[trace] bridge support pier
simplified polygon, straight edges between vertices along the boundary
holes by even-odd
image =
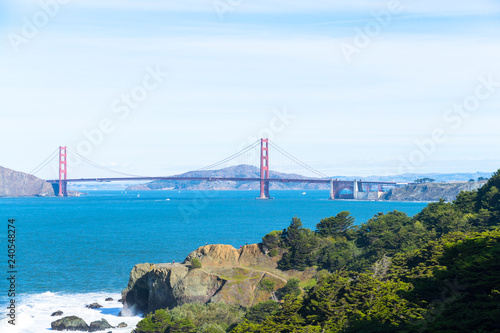
[[[335,199],[334,195],[333,180],[332,178],[330,181],[330,189],[329,200],[333,200]]]
[[[358,181],[356,180],[354,180],[353,185],[353,199],[356,200],[358,199]]]

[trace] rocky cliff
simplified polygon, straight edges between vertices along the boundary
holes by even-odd
[[[454,200],[461,191],[470,191],[478,189],[486,183],[484,180],[480,182],[448,183],[435,183],[415,184],[403,187],[400,187],[392,189],[386,193],[380,198],[381,200],[402,201],[437,201],[442,198],[450,202]]]
[[[229,245],[209,245],[201,247],[189,254],[184,263],[160,264],[138,264],[132,270],[127,288],[122,292],[124,303],[122,314],[148,313],[161,308],[171,308],[187,303],[199,302],[203,303],[220,302],[248,307],[274,297],[274,292],[262,287],[262,280],[268,280],[274,283],[274,291],[284,286],[289,278],[294,277],[304,280],[312,278],[316,273],[315,269],[310,269],[303,272],[293,271],[284,272],[277,269],[277,263],[282,256],[269,257],[265,252],[260,243],[244,246],[238,250]],[[191,262],[196,257],[201,263],[201,268],[192,268]]]
[[[51,185],[45,181],[34,176],[24,173],[1,167],[0,168],[0,197],[14,197],[37,196],[54,196],[54,191]]]

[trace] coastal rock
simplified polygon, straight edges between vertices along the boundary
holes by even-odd
[[[263,300],[270,299],[274,294],[260,288],[260,283],[264,278],[273,281],[276,290],[283,287],[289,277],[299,276],[306,279],[314,276],[315,271],[301,272],[289,271],[285,273],[277,269],[277,263],[281,256],[270,257],[263,252],[261,243],[244,246],[238,250],[231,245],[204,245],[191,253],[182,264],[144,264],[136,265],[132,270],[128,286],[122,293],[125,302],[122,314],[133,315],[139,313],[149,313],[161,308],[172,308],[183,304],[196,302],[203,303],[221,302],[249,307]],[[201,268],[192,269],[190,263],[195,257],[201,261]]]
[[[118,324],[117,327],[118,328],[124,328],[129,326],[124,322],[122,322]]]
[[[31,175],[2,167],[0,167],[0,197],[18,197],[41,196],[55,196],[52,185],[43,180]]]
[[[93,309],[97,309],[102,308],[102,305],[101,305],[97,303],[93,303],[85,306],[87,307],[85,308]]]
[[[469,191],[476,190],[483,186],[486,182],[482,181],[480,182],[443,183],[434,183],[414,184],[402,187],[397,187],[388,191],[389,192],[384,193],[380,199],[384,200],[399,201],[438,201],[442,198],[446,201],[450,202],[456,199],[457,195],[462,191]]]
[[[109,297],[104,300],[108,302],[110,301],[114,301],[114,299],[110,297]]]
[[[52,330],[63,331],[63,330],[74,331],[89,331],[90,327],[88,326],[84,320],[76,316],[68,316],[51,323],[51,326]]]
[[[109,322],[103,318],[100,319],[102,320],[92,322],[90,323],[89,332],[102,331],[111,328],[115,328],[109,324]]]
[[[57,311],[52,313],[51,316],[61,316],[63,315],[63,311],[59,310]]]

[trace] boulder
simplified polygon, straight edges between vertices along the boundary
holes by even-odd
[[[110,297],[109,297],[105,299],[105,301],[110,302],[110,301],[114,301],[114,299]]]
[[[88,326],[84,320],[76,316],[67,316],[51,323],[51,326],[52,330],[63,331],[63,330],[74,331],[89,331],[90,327]]]
[[[122,322],[118,324],[117,327],[118,328],[124,328],[128,326],[126,323]]]
[[[52,313],[51,316],[62,316],[63,314],[64,313],[60,310],[57,311]]]
[[[89,332],[91,332],[102,331],[111,328],[115,328],[109,324],[106,320],[102,318],[101,320],[92,322],[90,323]]]
[[[93,309],[97,309],[102,308],[102,305],[101,305],[97,303],[93,303],[85,306],[87,307],[85,308]]]

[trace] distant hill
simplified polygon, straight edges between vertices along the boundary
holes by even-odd
[[[4,167],[0,167],[0,197],[18,197],[41,196],[54,196],[54,191],[51,185],[45,181],[32,175],[12,170]]]
[[[154,181],[146,184],[129,186],[126,190],[258,190],[260,186],[258,182],[223,182],[217,181],[213,182],[205,181]],[[475,173],[464,173],[442,174],[435,173],[425,174],[408,174],[389,176],[379,176],[357,177],[335,176],[331,178],[342,180],[353,180],[355,179],[369,181],[387,181],[408,183],[412,183],[417,179],[426,178],[430,178],[434,179],[438,182],[466,182],[472,179],[476,180],[480,177],[491,178],[492,172],[477,172]],[[192,171],[179,175],[179,177],[226,177],[249,178],[260,178],[260,169],[256,167],[248,165],[239,165],[237,166],[211,171]],[[270,190],[325,190],[329,189],[328,184],[274,183],[270,183]],[[277,172],[270,170],[271,177],[281,179],[285,178],[304,179],[310,179],[302,175]]]
[[[261,185],[257,182],[244,182],[222,181],[170,181],[158,180],[142,185],[137,185],[129,186],[126,190],[258,190]],[[210,171],[191,171],[180,175],[177,177],[217,177],[240,178],[260,178],[260,169],[256,167],[248,165],[237,165],[239,166],[230,167],[218,170]],[[275,183],[270,183],[270,190],[317,189],[328,189],[328,184],[297,184]],[[271,171],[270,173],[272,178],[285,179],[283,178],[304,179],[308,179],[308,177],[296,174],[290,174]]]

